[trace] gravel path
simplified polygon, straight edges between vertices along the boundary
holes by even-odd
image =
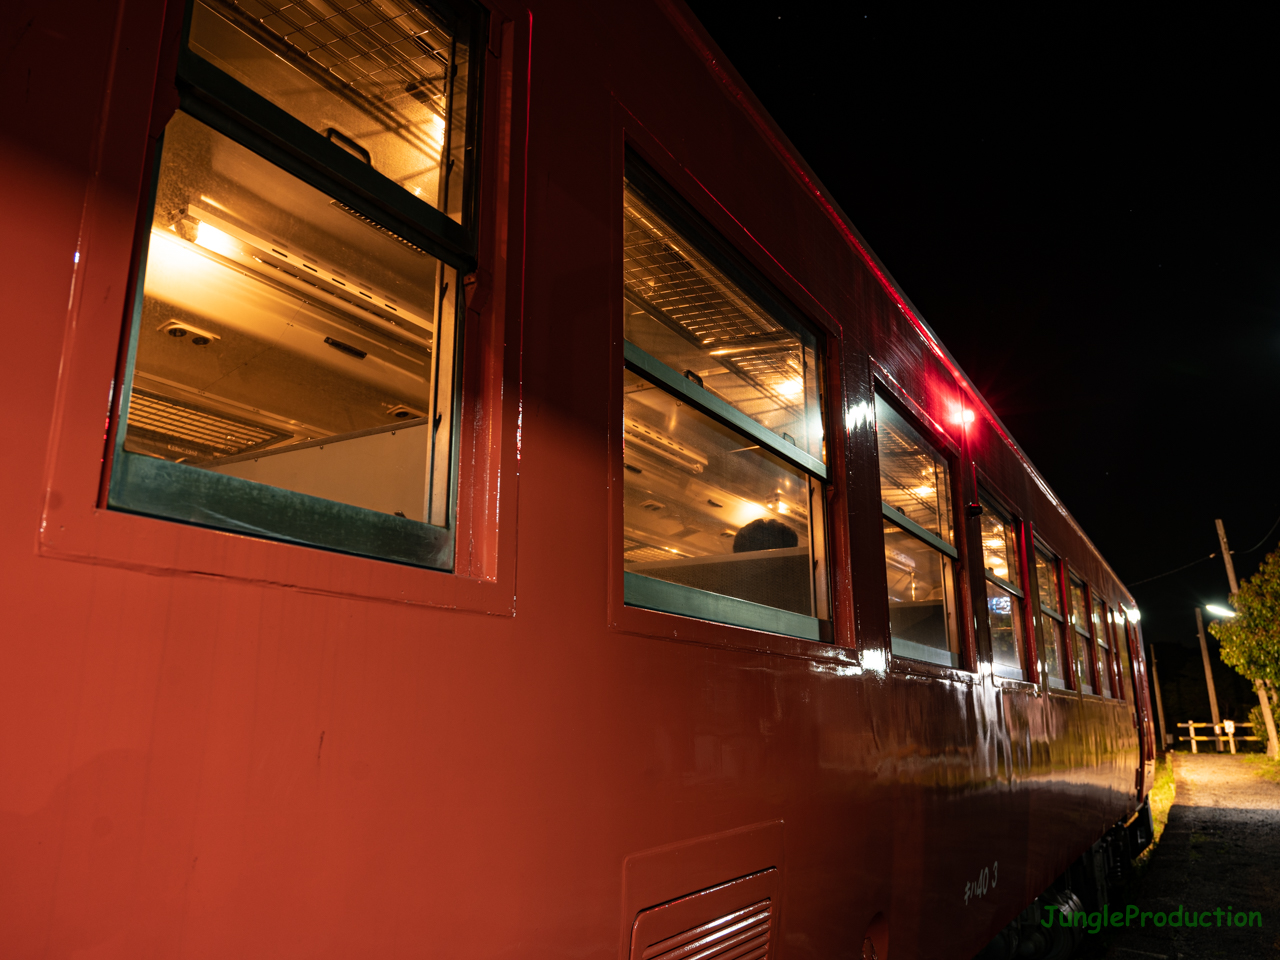
[[[1196,911],[1210,925],[1155,928],[1153,916],[1143,928],[1136,919],[1129,927],[1095,939],[1081,951],[1082,955],[1116,960],[1225,958],[1251,960],[1280,958],[1280,784],[1264,779],[1255,768],[1228,754],[1179,754],[1175,756],[1176,796],[1165,832],[1144,876],[1112,904],[1111,910],[1122,910],[1131,904],[1146,912]],[[1262,927],[1228,927],[1225,913],[1230,906],[1233,914],[1255,910],[1261,914]],[[1225,916],[1220,920],[1211,912],[1220,908]]]

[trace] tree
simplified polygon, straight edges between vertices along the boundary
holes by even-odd
[[[1270,743],[1269,754],[1276,753],[1274,723],[1264,685],[1273,692],[1280,683],[1280,548],[1267,555],[1257,573],[1242,583],[1238,593],[1231,599],[1237,615],[1233,618],[1213,621],[1208,626],[1210,633],[1220,641],[1220,655],[1223,661],[1254,682],[1258,692]]]
[[[1209,624],[1210,633],[1221,642],[1221,659],[1249,679],[1261,679],[1280,685],[1280,548],[1267,556],[1256,574],[1242,583],[1232,602],[1236,612],[1235,618],[1214,621]]]

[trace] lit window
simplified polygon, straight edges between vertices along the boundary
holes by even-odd
[[[623,274],[625,355],[623,421],[624,602],[631,605],[818,640],[829,611],[824,528],[825,451],[821,395],[821,358],[816,337],[646,170],[631,161],[624,190]]]
[[[1113,653],[1110,646],[1106,607],[1102,601],[1095,598],[1093,602],[1093,624],[1097,647],[1097,662],[1100,692],[1103,697],[1110,698],[1114,697],[1113,684],[1115,679],[1114,670]]]
[[[1124,613],[1120,611],[1108,611],[1111,621],[1115,655],[1118,663],[1118,671],[1122,679],[1120,690],[1121,697],[1132,703],[1135,702],[1131,662],[1128,649],[1127,622]]]
[[[1093,681],[1092,656],[1093,643],[1089,627],[1089,610],[1085,596],[1085,588],[1083,582],[1072,577],[1070,581],[1071,623],[1075,635],[1074,640],[1080,689],[1089,695],[1094,693]]]
[[[389,0],[345,4],[342,11],[319,4],[197,0],[191,9],[189,46],[179,62],[184,106],[166,126],[134,323],[109,496],[112,507],[437,568],[451,568],[462,275],[473,267],[465,218],[469,151],[467,88],[474,80],[467,53],[479,19]],[[244,126],[245,118],[272,132],[273,142]]]
[[[1000,676],[1018,679],[1026,679],[1024,632],[1022,613],[1023,590],[1018,560],[1017,544],[1012,522],[984,498],[980,520],[982,553],[987,597],[988,623],[992,649],[993,671]]]
[[[1036,575],[1040,614],[1037,618],[1040,647],[1045,660],[1045,672],[1050,686],[1061,689],[1066,688],[1067,666],[1069,662],[1066,644],[1066,621],[1062,611],[1061,584],[1058,560],[1037,545],[1036,554]]]
[[[945,460],[879,393],[876,397],[876,424],[892,652],[899,656],[956,667],[961,666],[954,566],[958,553],[954,545],[949,469]]]

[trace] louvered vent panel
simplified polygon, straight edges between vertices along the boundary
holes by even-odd
[[[651,945],[641,953],[642,960],[758,960],[768,956],[772,923],[771,899],[765,899]]]
[[[155,452],[170,459],[177,457],[203,459],[242,453],[284,439],[287,435],[256,424],[179,401],[135,389],[131,395],[128,419],[129,439],[138,445],[153,448]]]

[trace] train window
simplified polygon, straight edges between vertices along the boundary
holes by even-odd
[[[358,0],[333,7],[277,0],[195,0],[190,15],[189,49],[412,194],[461,222],[467,159],[469,36],[451,17],[409,0]]]
[[[189,97],[165,128],[132,328],[108,502],[112,507],[441,569],[451,568],[462,276],[473,263],[454,249],[457,226],[420,199],[428,181],[439,187],[431,202],[449,206],[449,136],[433,161],[423,153],[379,164],[369,161],[428,141],[429,117],[376,107],[377,88],[398,104],[393,88],[417,82],[406,66],[376,71],[372,37],[381,37],[425,71],[431,66],[404,44],[440,50],[441,38],[461,23],[414,8],[396,20],[385,4],[377,22],[361,17],[364,3],[286,36],[285,26],[301,7],[277,15],[265,0],[247,6],[197,0],[192,13],[191,50],[247,85],[229,84],[185,52],[179,77],[204,91],[201,98]],[[240,125],[241,109],[254,110],[258,90],[304,119],[328,118],[330,137],[280,121],[280,135],[315,161],[304,174]],[[305,38],[336,33],[371,50],[359,75],[327,58]],[[370,202],[350,186],[371,164],[383,180],[360,182],[390,197],[390,207]],[[449,86],[437,105],[448,125],[467,97]],[[353,173],[334,163],[333,144],[365,153]],[[463,29],[447,55],[460,58]],[[442,222],[455,231],[451,239],[437,232]]]
[[[1134,702],[1133,686],[1128,645],[1126,617],[1121,611],[1109,611],[1109,617],[1111,621],[1115,654],[1121,679],[1119,693],[1122,698],[1132,703]]]
[[[1085,587],[1082,581],[1071,576],[1070,582],[1071,622],[1075,635],[1074,639],[1080,688],[1084,693],[1093,694],[1092,668],[1093,658],[1092,654],[1093,642],[1089,630],[1089,612],[1085,597]]]
[[[1062,609],[1059,561],[1038,545],[1035,552],[1037,586],[1039,601],[1039,615],[1036,619],[1039,632],[1039,644],[1045,659],[1045,672],[1050,686],[1061,689],[1066,688],[1068,672],[1066,666],[1069,662],[1066,644],[1066,622]]]
[[[961,665],[954,564],[959,554],[954,545],[949,466],[943,457],[888,402],[876,394],[876,424],[891,635],[891,651],[896,655],[955,667]]]
[[[981,498],[983,511],[980,517],[983,563],[986,582],[988,622],[992,651],[993,671],[1000,676],[1023,680],[1027,677],[1023,637],[1022,603],[1024,598],[1018,558],[1017,542],[1012,521],[985,498]]]
[[[623,527],[624,596],[626,604],[812,639],[822,639],[822,622],[829,619],[824,524],[825,459],[821,407],[821,357],[816,336],[795,319],[747,270],[722,251],[712,233],[647,171],[631,160],[624,186],[624,275]]]
[[[709,255],[688,241],[629,184],[624,193],[624,336],[627,341],[763,427],[779,439],[821,464],[825,459],[816,336],[802,328],[783,322],[727,275]]]
[[[1106,606],[1101,600],[1093,598],[1093,625],[1097,646],[1097,663],[1100,692],[1103,697],[1113,698],[1114,668],[1112,649],[1110,645]]]

